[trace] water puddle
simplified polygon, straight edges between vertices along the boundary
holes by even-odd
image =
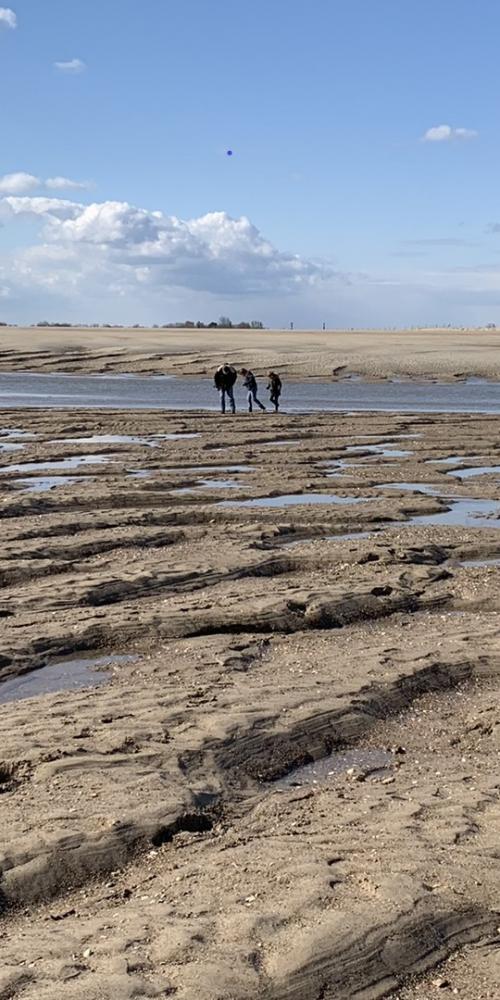
[[[500,466],[476,466],[455,470],[447,474],[460,479],[466,479],[487,474],[500,474]]]
[[[51,477],[32,477],[25,479],[16,479],[12,481],[15,485],[20,487],[23,492],[37,493],[46,492],[56,488],[83,482],[88,483],[92,480],[88,477],[53,476]]]
[[[368,502],[368,498],[348,497],[340,497],[337,495],[317,493],[306,493],[302,494],[282,495],[274,497],[263,497],[242,501],[222,501],[217,505],[224,507],[242,507],[253,508],[266,507],[281,508],[300,505],[323,504],[328,504],[347,505]]]
[[[115,456],[97,454],[95,455],[84,455],[58,459],[44,462],[32,462],[20,464],[13,464],[0,467],[0,473],[24,473],[34,471],[49,471],[53,469],[72,469],[77,468],[83,465],[89,465],[104,464],[111,461],[116,460]]]
[[[487,527],[498,530],[500,526],[498,519],[500,512],[500,501],[492,501],[477,499],[467,499],[451,500],[451,506],[449,510],[433,514],[415,516],[403,523],[407,525],[432,525],[468,527]]]
[[[231,480],[215,479],[200,479],[194,486],[170,490],[171,494],[179,495],[183,495],[191,493],[197,490],[208,489],[241,489],[243,484]]]
[[[73,690],[90,686],[95,687],[109,682],[111,678],[110,668],[116,665],[132,662],[138,657],[130,655],[110,655],[96,658],[83,658],[62,660],[18,677],[13,678],[0,683],[0,704],[4,704],[51,693]]]
[[[460,562],[460,566],[468,568],[476,568],[492,566],[500,566],[500,557],[493,557],[491,558],[477,559],[465,560]]]
[[[437,459],[427,459],[426,464],[449,465],[460,464],[458,463],[472,461],[479,459],[482,456],[472,455],[454,455],[443,458]]]
[[[319,541],[347,541],[367,538],[372,537],[383,528],[378,526],[371,531],[365,530],[356,531],[339,534],[323,534],[304,536],[286,541],[282,542],[278,540],[281,547],[294,547]]]
[[[0,441],[0,451],[7,452],[13,452],[21,450],[25,447],[22,443],[4,442]]]
[[[340,775],[346,774],[352,769],[369,778],[382,777],[394,762],[394,756],[390,751],[365,749],[356,749],[336,752],[325,758],[299,768],[283,778],[273,783],[274,787],[280,789],[287,789],[299,786],[324,784]]]
[[[384,457],[391,457],[398,458],[406,457],[414,453],[410,450],[403,450],[393,446],[393,442],[391,441],[380,444],[353,445],[346,448],[346,452],[356,454],[354,453],[366,452]]]
[[[500,513],[500,501],[477,499],[443,494],[439,488],[432,484],[405,482],[401,483],[389,483],[378,486],[377,489],[393,489],[424,493],[426,495],[438,498],[450,505],[448,510],[426,515],[416,515],[402,522],[392,522],[393,526],[400,525],[446,525],[464,527],[482,527],[499,528],[499,524],[491,523],[490,519],[498,517]]]
[[[99,434],[85,437],[63,438],[50,442],[52,444],[88,444],[92,445],[97,444],[128,444],[141,445],[149,447],[158,447],[160,442],[138,436],[122,434],[106,434],[98,435]]]
[[[431,484],[415,482],[395,482],[393,483],[389,483],[381,484],[375,487],[377,489],[393,489],[403,491],[419,492],[429,496],[442,498],[445,499],[453,499],[453,497],[447,497],[437,485]]]
[[[19,428],[7,429],[3,428],[0,432],[0,437],[32,439],[34,439],[38,436],[34,433]]]
[[[168,440],[189,439],[193,439],[198,437],[201,435],[198,433],[159,433],[151,436],[156,440]]]

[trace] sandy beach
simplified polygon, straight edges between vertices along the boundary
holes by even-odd
[[[472,375],[495,379],[500,377],[499,330],[444,329],[405,331],[383,331],[246,330],[35,328],[0,328],[0,371],[16,370],[103,373],[126,372],[191,376],[211,374],[214,368],[227,361],[253,368],[259,375],[275,368],[287,378],[325,378],[338,369],[337,378],[353,372],[369,378],[408,377],[451,379]]]
[[[500,524],[498,418],[490,415],[382,414],[239,415],[223,420],[215,413],[19,410],[0,413],[2,532],[0,614],[0,716],[2,731],[0,806],[1,996],[25,1000],[102,1000],[172,996],[188,1000],[309,1000],[361,996],[424,1000],[442,988],[476,999],[498,996],[498,824],[500,769],[498,750]]]

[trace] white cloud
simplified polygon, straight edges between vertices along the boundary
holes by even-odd
[[[39,187],[41,182],[35,175],[20,171],[9,174],[0,177],[0,194],[6,194],[21,195]]]
[[[17,26],[17,17],[15,13],[12,9],[8,8],[0,7],[0,27],[4,26],[11,29],[15,29]]]
[[[0,201],[0,217],[7,219],[17,216],[37,216],[48,219],[68,218],[79,213],[83,206],[62,199],[39,196],[35,197],[22,197],[8,196]]]
[[[455,140],[469,140],[479,136],[476,130],[460,127],[455,127],[445,124],[428,128],[423,137],[423,142],[449,142]]]
[[[74,180],[61,176],[57,176],[44,180],[32,174],[21,171],[16,172],[0,176],[0,194],[5,195],[23,195],[38,189],[46,189],[50,191],[65,190],[88,190],[91,186],[90,182],[83,182]]]
[[[88,190],[91,186],[90,182],[73,180],[62,176],[56,176],[48,179],[45,182],[45,187],[50,190]]]
[[[233,219],[224,212],[214,212],[195,219],[185,220],[119,202],[84,204],[54,197],[8,196],[0,200],[0,221],[13,226],[17,217],[25,216],[40,219],[42,242],[4,258],[3,274],[0,261],[0,278],[5,286],[18,289],[20,297],[33,301],[37,290],[69,299],[85,315],[95,297],[104,303],[109,316],[117,295],[134,310],[141,301],[144,309],[163,308],[166,302],[186,300],[190,309],[195,302],[212,302],[215,294],[226,309],[232,301],[255,303],[260,297],[277,302],[280,295],[296,297],[307,289],[317,289],[335,274],[330,264],[316,262],[277,250],[246,217]],[[216,310],[219,305],[203,307]]]
[[[61,72],[77,74],[82,73],[86,68],[85,62],[78,58],[73,58],[72,60],[66,61],[57,61],[54,63],[54,67]]]

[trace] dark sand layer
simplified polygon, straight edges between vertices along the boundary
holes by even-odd
[[[497,471],[459,478],[462,469],[500,465],[500,417],[376,414],[222,418],[211,414],[109,411],[0,410],[0,441],[24,445],[1,454],[0,701],[30,674],[61,689],[40,695],[0,703],[0,896],[2,947],[0,996],[14,1000],[106,1000],[174,996],[184,1000],[298,1000],[433,996],[440,978],[470,1000],[498,996],[500,764],[499,665],[500,565],[496,561],[500,555],[500,496]],[[350,766],[319,765],[337,751]],[[83,685],[77,691],[67,673],[74,661]],[[282,779],[316,760],[319,766]]]

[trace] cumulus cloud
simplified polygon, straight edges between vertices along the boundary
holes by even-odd
[[[0,212],[5,219],[14,216],[39,216],[46,219],[70,218],[72,214],[77,215],[84,207],[68,200],[40,196],[34,197],[26,197],[8,196],[0,201]]]
[[[61,72],[72,74],[77,74],[81,73],[86,69],[86,65],[84,61],[78,58],[74,58],[67,61],[57,61],[54,63],[54,67]]]
[[[17,17],[14,11],[10,8],[0,7],[0,27],[6,27],[14,30],[17,26]]]
[[[478,136],[477,130],[460,127],[455,127],[445,124],[429,128],[425,133],[423,137],[423,142],[449,142],[455,140],[469,140]]]
[[[0,200],[0,217],[4,223],[26,216],[38,218],[42,225],[42,244],[21,252],[13,263],[16,275],[47,287],[78,287],[83,295],[86,287],[98,285],[118,294],[133,294],[134,289],[148,289],[155,291],[178,289],[229,296],[289,294],[316,286],[335,273],[327,263],[319,263],[276,249],[245,216],[235,220],[224,212],[214,212],[188,221],[116,200],[86,205],[74,201],[50,197],[8,196]]]
[[[4,175],[0,177],[0,193],[18,195],[31,191],[39,187],[41,182],[37,176],[24,172],[20,171]]]

